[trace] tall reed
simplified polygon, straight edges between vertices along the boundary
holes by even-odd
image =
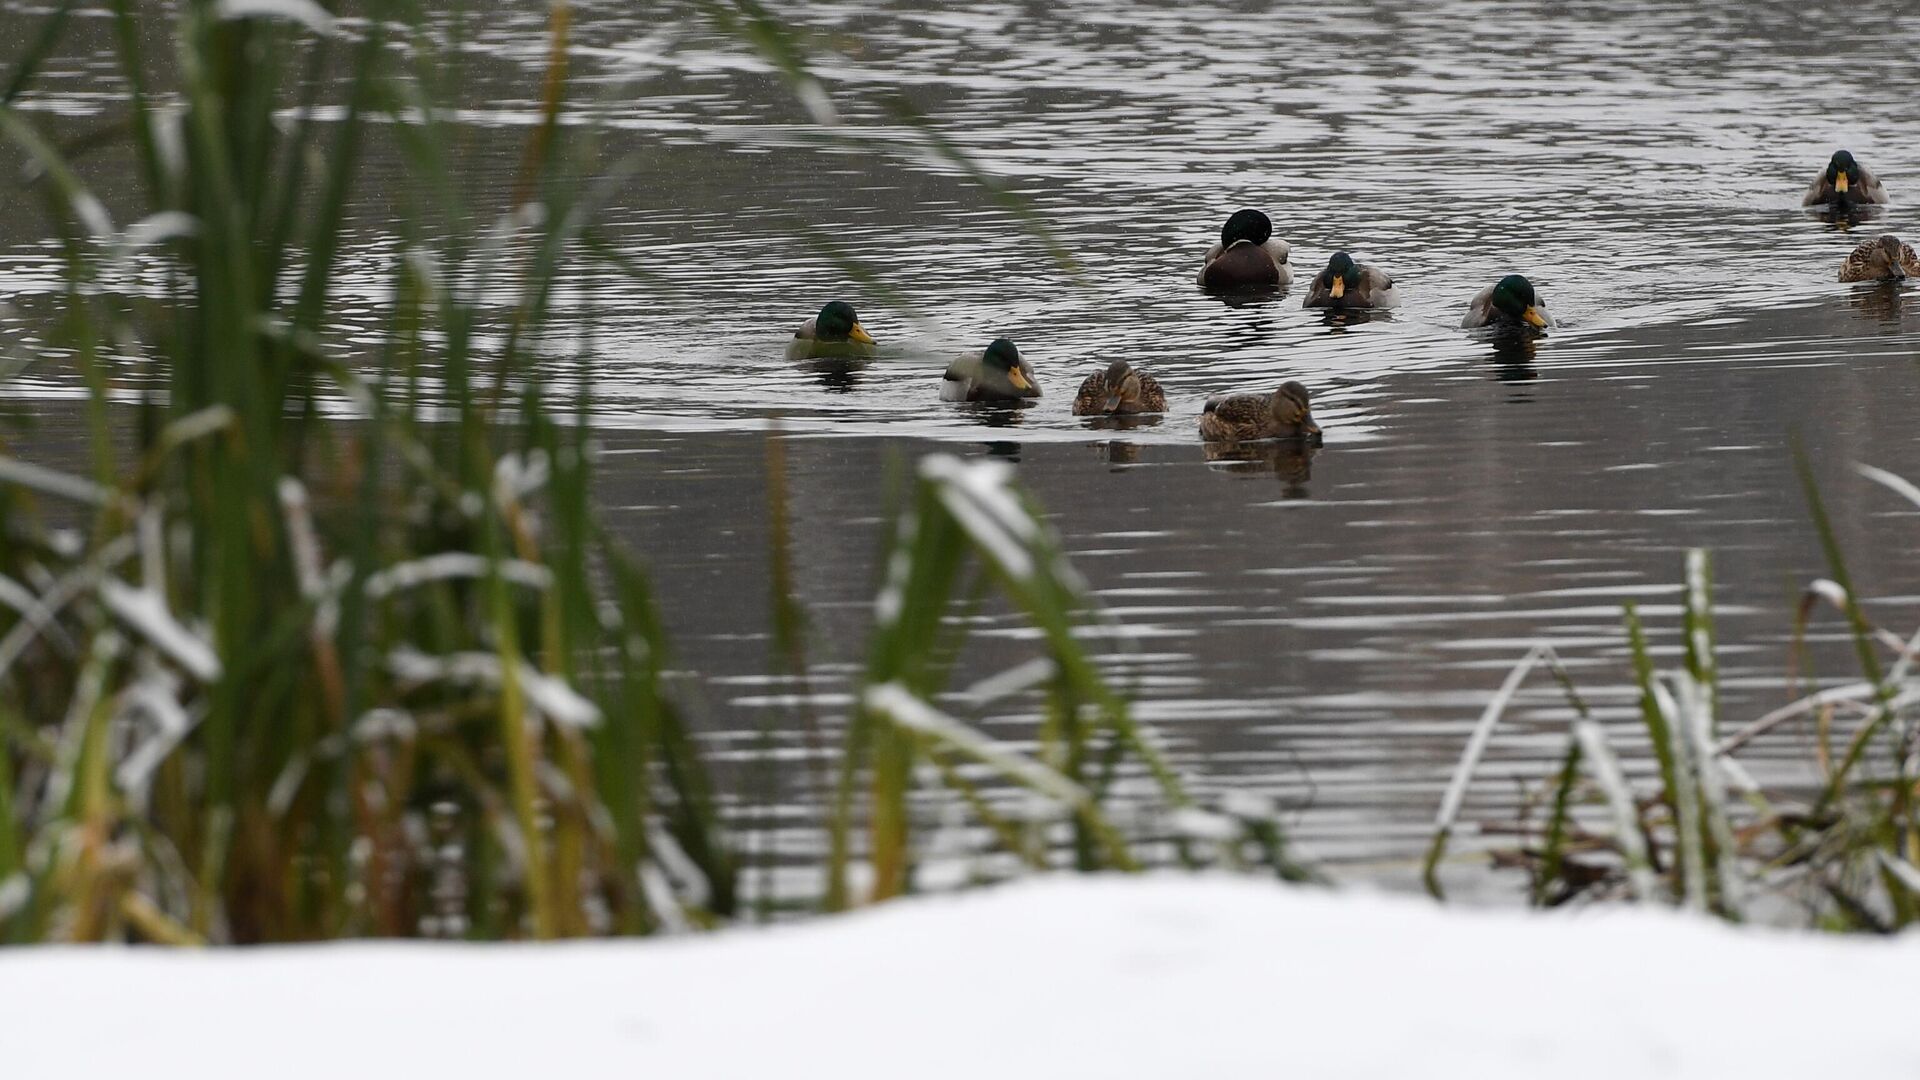
[[[401,3],[372,0],[350,28],[308,0],[245,4],[187,0],[165,17],[113,0],[110,13],[130,101],[125,129],[140,183],[133,221],[115,222],[63,149],[13,103],[60,40],[70,4],[56,9],[8,82],[0,132],[35,163],[31,185],[61,243],[67,282],[55,338],[84,379],[90,468],[80,476],[0,455],[0,941],[265,942],[380,934],[543,938],[700,927],[732,918],[743,906],[739,836],[665,677],[672,654],[646,573],[594,512],[588,364],[555,365],[554,310],[568,259],[617,256],[585,231],[595,211],[591,135],[565,124],[571,8],[552,5],[542,103],[509,204],[470,208],[455,180],[445,59]],[[1133,868],[1163,845],[1188,857],[1276,867],[1297,877],[1269,812],[1244,805],[1217,815],[1199,810],[1080,644],[1094,609],[1053,538],[1001,471],[938,456],[922,463],[877,609],[867,676],[837,772],[826,907],[893,896],[914,887],[916,780],[930,767],[989,831],[981,846],[1045,866],[1056,849],[1082,868]],[[1046,711],[1034,756],[1016,752],[943,711],[959,624],[949,616],[972,564],[1043,634]],[[360,151],[376,129],[394,142],[408,170],[378,338],[346,343],[333,332],[346,214],[364,182]],[[1068,808],[1066,836],[1034,835],[994,805],[1007,788],[1034,789]],[[805,673],[804,621],[776,549],[778,664]],[[1166,815],[1119,824],[1108,799],[1129,762],[1154,779]],[[173,20],[178,86],[150,86],[144,18]],[[164,372],[164,386],[124,404],[135,367]],[[320,119],[337,92],[340,119]]]

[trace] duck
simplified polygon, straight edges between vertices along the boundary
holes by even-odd
[[[1340,309],[1365,308],[1390,308],[1398,305],[1399,299],[1393,279],[1377,268],[1356,262],[1346,251],[1336,251],[1330,258],[1326,268],[1313,279],[1304,306]]]
[[[982,352],[966,354],[954,360],[944,372],[940,393],[941,399],[947,401],[1014,401],[1040,397],[1042,393],[1030,363],[1022,357],[1012,341],[1003,338],[992,341]]]
[[[1835,152],[1824,170],[1814,178],[1803,198],[1803,206],[1885,204],[1889,201],[1884,187],[1875,175],[1858,162],[1849,151],[1843,149]]]
[[[824,305],[816,316],[802,324],[795,332],[786,353],[788,360],[863,358],[873,355],[876,342],[861,324],[853,307],[844,301],[834,300]]]
[[[1470,301],[1468,311],[1461,324],[1464,329],[1492,326],[1526,329],[1530,332],[1544,331],[1554,324],[1538,297],[1532,283],[1523,275],[1509,274],[1477,294]]]
[[[1105,370],[1087,376],[1073,402],[1072,413],[1078,415],[1160,413],[1166,410],[1166,399],[1162,386],[1152,377],[1135,369],[1125,359],[1115,359]]]
[[[1215,291],[1231,291],[1281,287],[1291,282],[1290,245],[1273,236],[1270,219],[1262,211],[1249,208],[1234,212],[1222,228],[1220,241],[1207,250],[1196,282],[1203,288]]]
[[[1206,403],[1198,426],[1204,441],[1251,441],[1273,439],[1298,439],[1317,444],[1321,439],[1321,429],[1311,416],[1308,390],[1298,381],[1287,381],[1271,394],[1249,393],[1213,396]]]
[[[1910,245],[1905,244],[1894,234],[1885,234],[1875,239],[1862,243],[1850,253],[1840,268],[1839,279],[1842,283],[1861,282],[1900,281],[1910,277],[1920,277],[1920,257]]]

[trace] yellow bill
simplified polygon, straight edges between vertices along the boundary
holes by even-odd
[[[1026,378],[1023,373],[1017,366],[1008,370],[1009,380],[1014,387],[1021,390],[1031,389],[1032,385]]]
[[[1336,276],[1333,280],[1331,287],[1331,296],[1336,299],[1343,297],[1345,289],[1344,277]]]
[[[1523,313],[1523,319],[1532,326],[1543,329],[1548,326],[1548,321],[1534,306],[1528,306]]]
[[[854,342],[865,344],[875,344],[875,341],[857,321],[849,332],[849,339]]]
[[[1837,192],[1844,194],[1849,190],[1849,179],[1847,173],[1841,172],[1837,174],[1834,185]]]

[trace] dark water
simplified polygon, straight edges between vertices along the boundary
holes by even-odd
[[[1255,788],[1285,801],[1305,853],[1374,874],[1416,852],[1466,730],[1506,670],[1535,640],[1550,640],[1631,746],[1619,605],[1637,601],[1671,655],[1683,550],[1713,549],[1730,719],[1781,703],[1792,604],[1821,566],[1791,468],[1789,434],[1803,436],[1878,616],[1910,630],[1920,599],[1920,519],[1847,468],[1857,460],[1920,478],[1920,291],[1839,286],[1836,267],[1865,229],[1920,232],[1920,116],[1911,108],[1920,59],[1920,11],[1907,4],[1512,4],[1172,5],[1101,3],[817,4],[785,12],[810,32],[842,129],[819,127],[761,62],[674,5],[577,4],[577,113],[598,123],[603,171],[620,174],[605,231],[656,279],[639,284],[584,263],[568,279],[601,396],[607,506],[652,565],[714,742],[745,757],[791,693],[767,672],[764,441],[773,416],[787,434],[801,593],[813,616],[823,708],[832,713],[868,626],[886,462],[933,447],[1010,456],[1129,635],[1109,663],[1203,786]],[[1238,205],[1265,206],[1305,271],[1342,246],[1396,274],[1406,305],[1387,319],[1332,327],[1288,297],[1235,307],[1192,288],[1198,255]],[[463,52],[474,206],[493,213],[511,187],[540,86],[542,4],[492,2]],[[1193,427],[1205,395],[1285,379],[1311,385],[1328,444],[1317,456],[1236,468],[1206,461]],[[1036,363],[1048,397],[1011,417],[935,400],[945,356],[1004,334]],[[1558,753],[1567,709],[1545,680],[1523,697],[1468,816],[1501,817]],[[1530,356],[1503,354],[1454,328],[1471,293],[1512,269],[1531,276],[1563,325]],[[831,296],[854,300],[887,354],[851,380],[797,370],[780,356],[789,329]],[[0,220],[0,289],[15,347],[32,347],[58,279],[40,221],[25,213]],[[1157,373],[1173,400],[1165,420],[1116,433],[1067,415],[1078,379],[1118,355]],[[69,54],[29,105],[76,132],[113,114],[104,23],[82,16]],[[1882,219],[1848,230],[1798,208],[1805,182],[1843,144],[1883,175],[1896,201]],[[1078,261],[1076,275],[882,107],[896,91],[1035,211]],[[380,268],[396,248],[378,199],[355,208],[351,239],[361,265]],[[54,358],[13,378],[10,397],[51,402],[73,395],[74,373]],[[348,278],[343,336],[378,307],[386,277]],[[1790,738],[1751,752],[1761,775],[1788,775],[1804,747]],[[1017,626],[993,622],[980,671],[1023,655]],[[1026,705],[1016,701],[981,722],[1017,738]],[[394,156],[375,153],[376,189],[409,184]],[[7,2],[0,26],[19,42],[31,20]],[[98,180],[110,208],[122,178],[103,165]],[[834,253],[856,257],[880,284],[853,277]]]

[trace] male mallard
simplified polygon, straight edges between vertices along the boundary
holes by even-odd
[[[1074,400],[1072,408],[1073,415],[1156,413],[1165,412],[1166,400],[1162,387],[1154,378],[1136,370],[1124,359],[1115,359],[1105,370],[1087,376]]]
[[[1377,268],[1358,263],[1345,251],[1337,251],[1330,258],[1326,268],[1313,279],[1304,306],[1340,309],[1369,308],[1390,308],[1398,305],[1399,299],[1392,279]]]
[[[789,360],[857,358],[871,357],[876,342],[861,325],[852,306],[837,299],[826,304],[815,317],[802,324],[795,332],[786,354]]]
[[[1202,439],[1208,441],[1250,441],[1272,439],[1305,439],[1312,442],[1320,441],[1321,430],[1310,413],[1308,390],[1298,382],[1289,380],[1270,395],[1253,393],[1215,396],[1206,402],[1199,426]]]
[[[1857,162],[1849,151],[1843,149],[1834,153],[1826,167],[1811,183],[1803,198],[1803,207],[1830,204],[1839,206],[1869,204],[1884,204],[1889,201],[1881,182],[1868,170]]]
[[[1852,251],[1842,265],[1838,276],[1841,282],[1899,281],[1911,277],[1920,277],[1920,258],[1912,247],[1901,242],[1896,235],[1887,234],[1861,244]]]
[[[1291,280],[1290,247],[1285,241],[1272,237],[1272,224],[1263,212],[1252,209],[1242,209],[1232,214],[1222,228],[1220,241],[1207,251],[1197,279],[1199,285],[1210,290],[1229,291],[1283,286]]]
[[[1544,330],[1552,326],[1553,322],[1528,279],[1517,274],[1506,276],[1474,296],[1462,324],[1463,328],[1495,326]]]
[[[952,362],[943,376],[940,395],[945,401],[1009,401],[1042,396],[1032,366],[1021,356],[1013,343],[1005,338],[993,340],[982,352],[963,355]]]

